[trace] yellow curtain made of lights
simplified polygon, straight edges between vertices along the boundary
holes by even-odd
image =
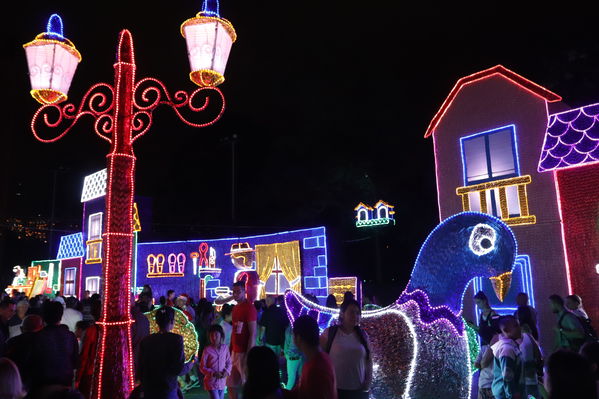
[[[274,267],[277,251],[276,244],[270,244],[266,245],[255,245],[256,263],[256,270],[258,274],[260,280],[264,285],[271,274]],[[263,298],[265,297],[265,291],[263,288],[261,291],[260,297]]]
[[[296,284],[292,285],[291,289],[301,293],[301,267],[299,241],[294,241],[290,242],[261,245],[256,245],[256,268],[261,282],[265,284],[272,273],[275,262],[275,258],[278,258],[283,273],[290,283],[297,279]],[[265,289],[261,293],[261,298],[265,298]]]
[[[299,241],[293,241],[291,242],[277,244],[277,255],[284,274],[290,283],[295,280],[297,280],[295,284],[291,286],[291,289],[297,292],[301,293],[301,267],[300,254]]]

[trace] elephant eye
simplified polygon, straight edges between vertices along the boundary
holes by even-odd
[[[486,224],[477,224],[474,228],[470,236],[469,243],[469,247],[472,252],[478,256],[484,255],[494,250],[495,246],[496,238],[496,231],[490,226]]]

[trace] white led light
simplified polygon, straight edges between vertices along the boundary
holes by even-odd
[[[496,233],[494,229],[490,226],[486,224],[477,224],[474,228],[471,234],[469,241],[469,247],[472,252],[479,256],[487,254],[495,249]]]
[[[598,263],[595,267],[597,275],[598,273],[599,275],[599,265]]]
[[[85,177],[81,200],[81,202],[86,202],[106,195],[107,173],[107,168],[100,171]]]

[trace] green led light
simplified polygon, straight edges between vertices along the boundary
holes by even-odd
[[[394,219],[386,218],[378,218],[380,219],[375,219],[364,221],[365,220],[360,220],[356,221],[356,227],[369,227],[381,225],[386,225],[391,223],[395,224],[395,220]]]

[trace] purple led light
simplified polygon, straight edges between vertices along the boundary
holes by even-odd
[[[418,305],[420,319],[423,324],[431,324],[441,319],[447,320],[453,327],[456,331],[457,334],[461,335],[464,328],[463,323],[460,317],[456,315],[446,306],[432,307],[430,304],[428,296],[424,291],[416,290],[408,294],[405,290],[396,302],[397,305],[403,305],[411,301]]]
[[[550,116],[538,169],[539,172],[576,167],[587,164],[599,162],[599,104],[593,104]]]

